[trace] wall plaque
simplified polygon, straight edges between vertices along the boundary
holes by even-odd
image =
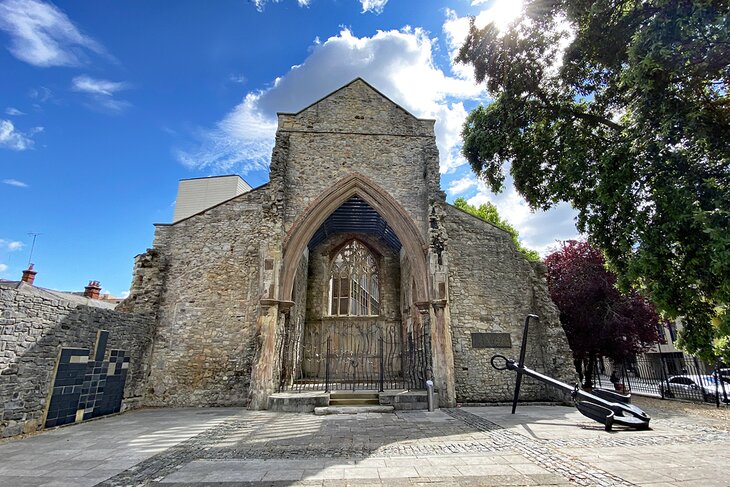
[[[472,344],[472,348],[512,348],[511,335],[508,333],[471,333]]]

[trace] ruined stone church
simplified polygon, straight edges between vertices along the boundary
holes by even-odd
[[[519,352],[523,321],[528,313],[539,315],[539,324],[530,333],[528,365],[556,377],[571,377],[570,353],[556,310],[549,297],[542,264],[528,262],[516,249],[508,233],[448,204],[440,188],[439,161],[432,120],[416,118],[360,78],[295,113],[280,113],[268,183],[252,190],[246,186],[237,195],[187,216],[178,215],[174,223],[156,225],[153,247],[136,258],[130,297],[118,308],[126,312],[145,312],[154,315],[154,339],[146,355],[145,404],[166,406],[239,405],[266,409],[271,396],[279,391],[350,389],[422,389],[427,379],[433,379],[442,407],[460,402],[490,402],[510,400],[515,377],[493,370],[488,362],[494,353],[515,357]],[[529,382],[523,387],[523,399],[547,399],[550,393],[540,384]]]

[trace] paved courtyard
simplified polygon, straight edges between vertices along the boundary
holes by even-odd
[[[520,406],[516,415],[510,415],[508,407],[474,407],[423,412],[326,416],[255,411],[233,408],[205,409],[148,409],[52,430],[23,439],[0,442],[0,486],[118,486],[153,485],[162,487],[251,485],[362,486],[420,485],[429,486],[585,485],[730,486],[730,432],[714,423],[674,413],[654,413],[650,431],[617,430],[607,434],[600,425],[581,416],[573,408],[558,406]]]

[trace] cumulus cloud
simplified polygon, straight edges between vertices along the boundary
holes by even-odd
[[[1,263],[0,264],[0,273],[4,273],[8,269],[8,265]]]
[[[8,240],[0,239],[0,249],[4,249],[10,251],[16,251],[21,250],[24,246],[23,242]]]
[[[94,108],[112,112],[119,112],[129,107],[129,103],[123,100],[119,100],[114,98],[115,93],[126,89],[130,86],[124,82],[119,82],[93,78],[85,75],[72,78],[72,90],[83,93],[89,94],[93,102],[90,106]]]
[[[0,119],[0,147],[8,148],[12,150],[21,151],[32,148],[34,142],[32,138],[35,134],[43,131],[43,127],[35,127],[26,133],[18,131],[10,120],[6,120]]]
[[[388,1],[389,0],[360,0],[362,7],[362,13],[368,12],[372,12],[378,14],[382,13],[383,10]]]
[[[21,188],[27,188],[28,186],[29,185],[21,181],[13,179],[3,179],[1,183]]]
[[[543,256],[547,255],[558,242],[571,239],[576,239],[580,237],[575,226],[576,211],[566,203],[561,203],[546,211],[538,210],[534,211],[530,209],[527,203],[515,190],[511,176],[507,173],[505,183],[505,190],[498,194],[491,192],[483,181],[477,179],[475,175],[469,174],[452,183],[447,191],[449,195],[454,196],[465,193],[470,189],[476,189],[466,199],[469,204],[477,207],[490,202],[495,205],[500,215],[518,230],[522,242],[526,247],[536,250]],[[504,171],[509,173],[509,164]]]
[[[452,181],[447,190],[448,194],[454,196],[458,196],[464,193],[470,189],[477,186],[477,182],[476,178],[472,175],[467,175],[457,180]]]
[[[187,166],[219,173],[235,170],[245,173],[252,170],[267,168],[274,141],[277,112],[296,112],[357,77],[362,77],[390,98],[418,117],[436,119],[436,135],[441,157],[441,171],[446,172],[465,163],[459,154],[460,130],[467,113],[463,101],[483,97],[483,89],[471,80],[449,75],[435,65],[433,58],[434,42],[424,30],[407,28],[402,30],[380,31],[371,37],[357,37],[345,28],[339,34],[311,47],[310,53],[303,63],[292,67],[288,73],[276,79],[269,89],[247,93],[243,100],[213,128],[200,130],[196,148],[176,151],[177,158]]]
[[[71,66],[83,64],[89,51],[99,54],[104,54],[104,49],[99,43],[79,30],[65,13],[52,4],[36,0],[0,0],[0,28],[10,35],[10,52],[17,58],[32,65],[41,67],[62,66]]]

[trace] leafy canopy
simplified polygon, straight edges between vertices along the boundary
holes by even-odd
[[[480,29],[473,24],[457,59],[473,66],[477,81],[484,82],[495,101],[470,113],[463,129],[463,153],[476,173],[498,192],[504,184],[503,166],[509,161],[516,189],[533,208],[547,209],[560,201],[568,201],[579,211],[578,226],[605,254],[623,289],[637,288],[650,297],[668,318],[683,317],[685,325],[680,337],[681,347],[710,361],[720,356],[730,363],[730,97],[730,10],[727,0],[525,0],[525,17],[501,34],[491,23]]]
[[[560,317],[570,345],[575,357],[581,359],[598,356],[604,356],[619,361],[646,350],[661,339],[658,330],[660,324],[659,317],[653,305],[633,290],[624,296],[616,287],[616,275],[607,269],[602,252],[586,242],[568,241],[561,248],[545,258],[548,285],[551,297],[560,311]]]
[[[501,218],[495,205],[490,202],[480,205],[478,208],[469,204],[463,197],[459,197],[454,202],[454,206],[481,219],[494,225],[510,234],[515,245],[518,251],[522,253],[528,260],[535,262],[541,260],[537,251],[524,247],[519,240],[519,232],[509,223],[505,220]]]

